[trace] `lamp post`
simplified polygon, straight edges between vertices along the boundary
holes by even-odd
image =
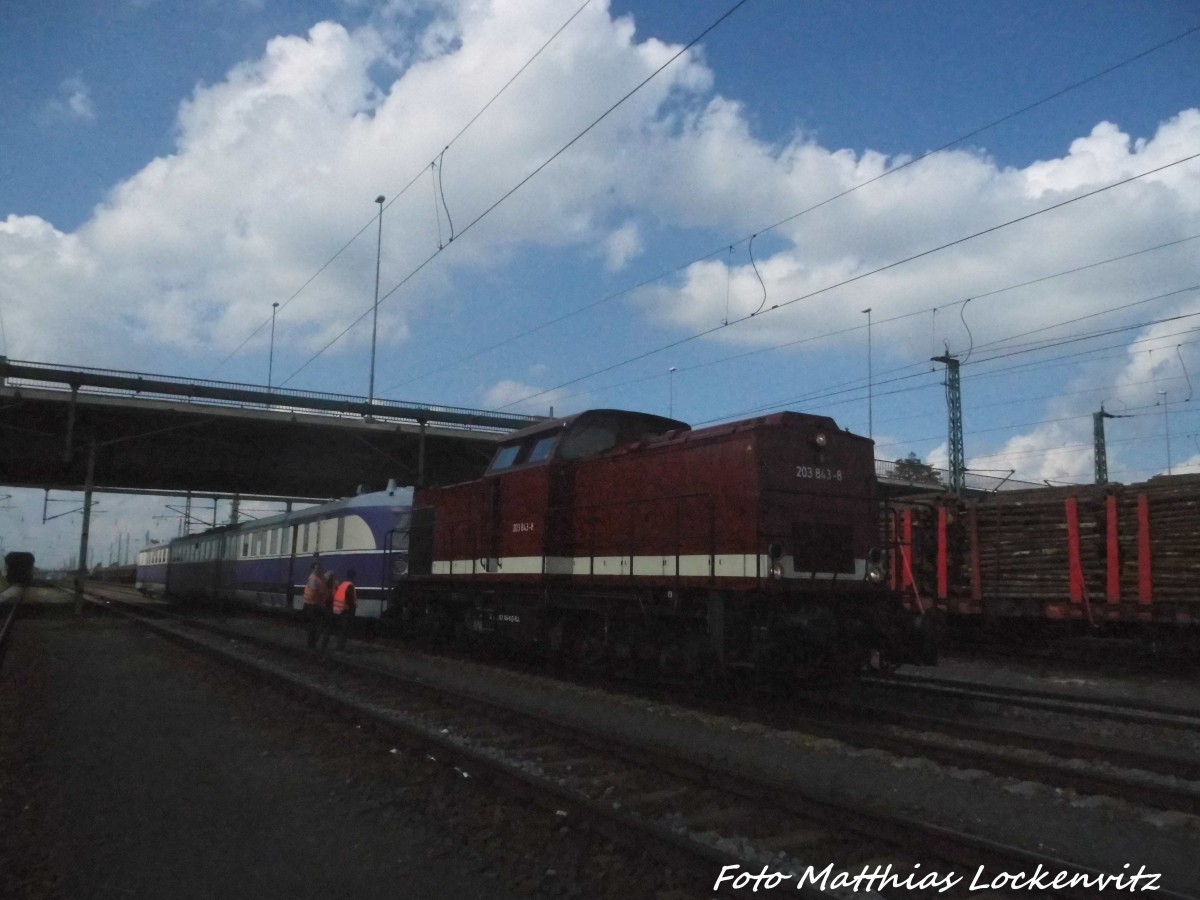
[[[275,329],[277,310],[279,306],[278,302],[272,303],[272,313],[270,343],[268,377],[267,387],[269,392],[272,386],[273,370],[273,354],[275,335]]]
[[[1164,420],[1164,435],[1166,443],[1167,471],[1168,476],[1172,474],[1172,466],[1170,442],[1169,431],[1169,421],[1167,399],[1167,392],[1164,390],[1158,392],[1163,406]]]
[[[677,370],[677,367],[669,367],[669,417],[673,417],[673,384],[674,374]]]
[[[872,338],[872,323],[871,316],[872,308],[866,308],[862,312],[867,315],[868,321],[867,327],[868,349],[868,427],[869,437],[873,438],[873,381],[872,346],[871,342]]]
[[[383,205],[386,198],[382,195],[378,195],[375,201],[379,206],[378,220],[379,218],[377,246],[377,261],[375,285],[375,298],[373,316],[371,359],[368,405],[372,404],[374,399],[374,388],[378,310],[380,273],[382,222]]]

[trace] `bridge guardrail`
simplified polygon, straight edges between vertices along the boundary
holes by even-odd
[[[78,391],[99,395],[164,397],[209,405],[267,409],[283,412],[307,412],[320,414],[362,416],[384,421],[422,422],[477,431],[510,432],[540,421],[541,417],[441,405],[375,398],[372,402],[355,395],[285,388],[267,388],[255,385],[106,369],[78,367],[13,360],[0,356],[0,378],[5,386]]]

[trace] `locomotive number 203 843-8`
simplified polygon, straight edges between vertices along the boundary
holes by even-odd
[[[842,470],[822,467],[806,466],[801,465],[796,467],[796,477],[800,479],[807,479],[831,481],[843,481],[843,475]]]

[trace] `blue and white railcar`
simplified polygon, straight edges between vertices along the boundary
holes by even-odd
[[[383,612],[390,586],[408,570],[408,531],[413,489],[396,488],[354,497],[176,539],[164,547],[149,548],[138,555],[138,586],[143,590],[182,599],[206,601],[232,601],[294,609],[301,608],[304,585],[313,562],[319,562],[321,571],[332,571],[340,582],[354,569],[359,616],[378,617]]]
[[[138,552],[136,562],[135,588],[144,594],[152,596],[160,596],[165,592],[168,560],[170,548],[168,544],[161,544],[146,548]]]

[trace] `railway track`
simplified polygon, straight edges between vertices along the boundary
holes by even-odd
[[[1103,795],[1156,808],[1200,815],[1200,759],[1180,753],[1138,749],[1077,738],[1067,738],[1025,729],[984,724],[961,718],[952,719],[878,706],[838,703],[825,698],[806,703],[808,715],[777,719],[779,725],[818,734],[859,746],[873,747],[904,756],[921,756],[956,768],[981,769],[1000,776],[1038,782],[1086,794]]]
[[[388,737],[420,748],[469,777],[481,778],[533,800],[567,820],[593,829],[622,844],[643,850],[649,846],[683,872],[701,873],[688,887],[695,896],[727,896],[736,876],[812,872],[816,883],[797,889],[794,880],[785,885],[799,897],[867,896],[905,898],[1006,895],[966,890],[977,872],[1064,872],[1077,879],[1098,879],[1105,874],[1062,860],[908,818],[886,815],[820,800],[795,787],[737,771],[688,753],[663,750],[472,695],[413,681],[383,667],[334,658],[236,630],[190,620],[150,620],[142,610],[123,612],[166,636],[305,697]],[[910,883],[871,893],[847,890],[854,876],[882,878],[886,871]],[[1095,880],[1085,887],[1047,889],[1041,897],[1095,897]],[[955,873],[963,881],[943,892],[941,883],[916,884],[937,874]],[[109,609],[125,605],[116,600],[96,598]],[[1161,890],[1157,896],[1175,899],[1184,896]],[[840,875],[843,891],[833,888]]]
[[[864,678],[862,682],[882,690],[994,703],[1055,712],[1070,715],[1130,722],[1141,725],[1182,729],[1200,732],[1200,709],[1136,701],[1118,698],[1069,695],[1058,692],[969,682],[932,676],[896,673],[889,676]]]

